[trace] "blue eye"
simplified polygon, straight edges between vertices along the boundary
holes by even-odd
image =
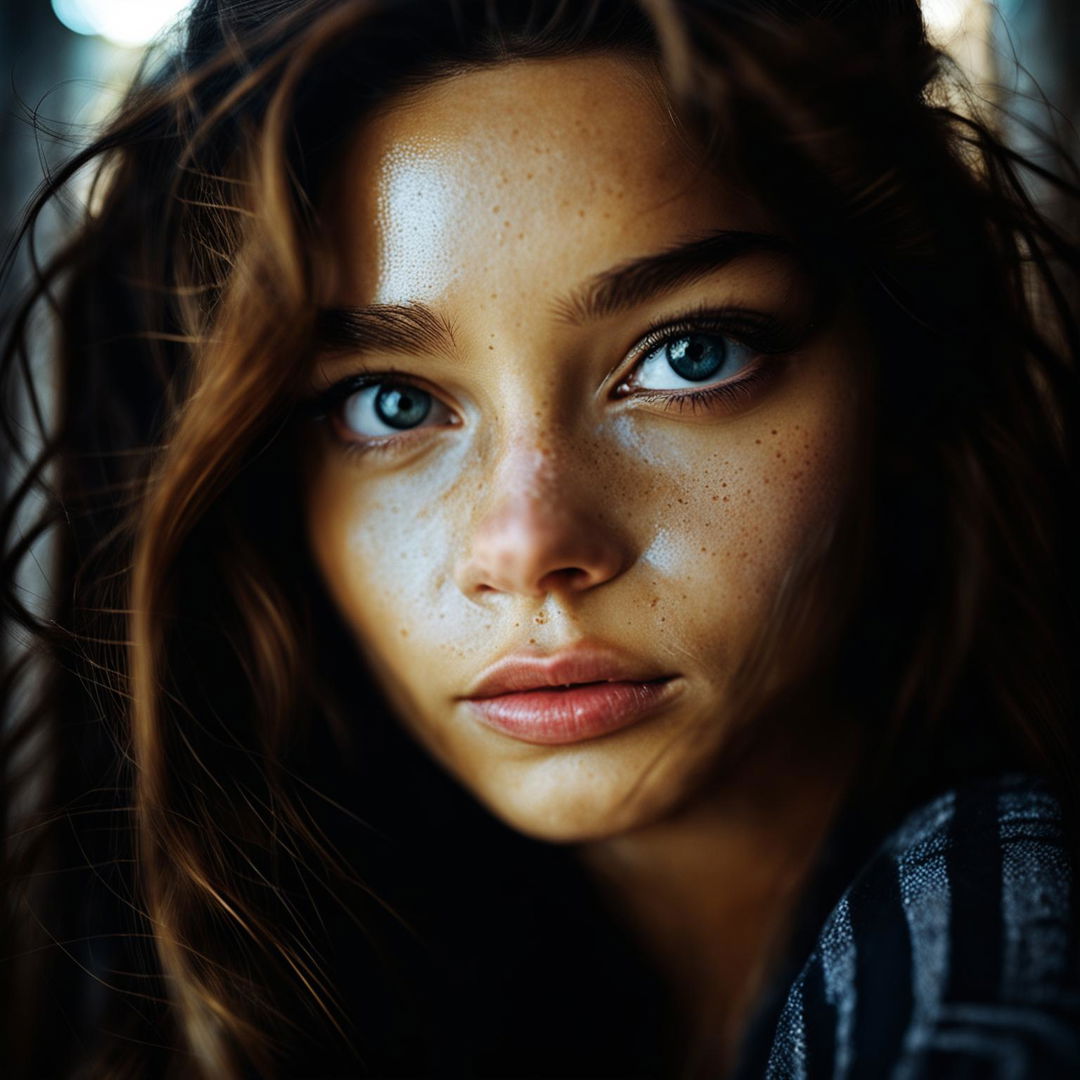
[[[343,398],[338,410],[339,422],[348,435],[369,438],[389,436],[418,427],[431,417],[436,417],[438,422],[446,422],[439,410],[447,411],[432,395],[416,386],[404,383],[380,382],[364,386]]]
[[[722,381],[735,377],[751,366],[755,358],[755,351],[718,333],[697,331],[681,333],[671,336],[650,350],[639,364],[634,380],[634,385],[643,389],[679,389],[714,379]]]

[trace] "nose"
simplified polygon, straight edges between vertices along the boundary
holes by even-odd
[[[591,483],[587,472],[576,471],[573,477],[557,466],[548,452],[535,450],[511,454],[495,474],[488,501],[478,507],[475,524],[454,576],[461,591],[472,600],[492,591],[538,598],[555,591],[582,592],[617,577],[631,562],[629,539],[602,517],[600,502],[603,493],[598,484]]]

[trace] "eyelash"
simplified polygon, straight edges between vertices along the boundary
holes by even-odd
[[[735,405],[749,398],[761,383],[773,373],[775,367],[761,358],[776,356],[794,348],[795,342],[789,330],[773,317],[742,309],[728,309],[724,311],[704,308],[694,310],[672,319],[665,319],[652,325],[631,351],[634,357],[632,371],[636,369],[646,357],[662,345],[691,333],[712,333],[755,350],[755,361],[746,374],[737,376],[728,381],[701,390],[665,391],[638,390],[633,394],[660,405],[665,411],[696,412],[718,402]]]
[[[735,405],[748,399],[772,373],[773,365],[762,361],[762,357],[775,356],[791,350],[795,344],[790,333],[774,318],[743,309],[704,309],[687,312],[673,319],[665,319],[649,326],[630,352],[634,357],[631,373],[657,348],[689,333],[713,333],[755,350],[756,359],[746,374],[734,377],[731,381],[700,390],[670,391],[633,390],[621,396],[642,397],[668,411],[695,413],[719,402]],[[335,411],[350,396],[367,387],[383,383],[412,386],[429,393],[410,373],[391,367],[373,371],[361,371],[340,380],[318,395],[311,404],[315,419],[324,422],[331,420]],[[338,437],[344,451],[350,454],[375,454],[392,450],[410,433],[406,430],[401,435],[385,436],[375,441],[361,442]]]

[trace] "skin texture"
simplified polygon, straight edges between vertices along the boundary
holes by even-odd
[[[453,346],[325,356],[312,375],[317,388],[361,370],[404,372],[440,401],[429,422],[374,453],[350,453],[331,423],[312,472],[307,515],[315,560],[378,678],[416,738],[496,813],[523,832],[557,841],[613,836],[668,813],[690,795],[705,763],[724,749],[728,682],[807,530],[835,515],[845,494],[858,427],[858,360],[837,331],[816,334],[741,402],[685,410],[611,392],[634,371],[632,349],[651,323],[702,305],[739,306],[804,321],[810,288],[790,259],[768,253],[748,256],[606,319],[571,324],[558,303],[598,273],[714,229],[770,230],[770,223],[744,191],[699,168],[663,108],[659,83],[644,62],[613,57],[581,57],[501,66],[437,82],[366,123],[344,167],[334,214],[340,270],[333,300],[341,305],[426,302],[453,328]],[[601,739],[564,747],[527,745],[480,725],[458,698],[486,666],[509,651],[549,653],[581,640],[612,643],[641,660],[646,671],[680,676],[680,691],[664,713]]]
[[[306,514],[315,560],[381,686],[416,740],[497,815],[523,833],[577,845],[691,997],[737,1025],[848,772],[850,746],[776,739],[721,793],[705,789],[705,779],[732,739],[731,678],[762,624],[788,567],[812,531],[836,519],[849,495],[860,442],[865,349],[854,322],[834,315],[769,362],[773,374],[735,401],[666,410],[662,391],[615,393],[641,366],[635,347],[651,326],[703,306],[748,308],[804,328],[811,311],[812,284],[791,258],[769,251],[739,258],[601,319],[571,320],[566,301],[600,273],[715,230],[777,231],[737,179],[705,170],[669,116],[659,78],[645,61],[602,55],[512,63],[446,78],[392,103],[361,125],[328,210],[340,268],[330,305],[427,304],[451,330],[453,340],[322,355],[311,377],[315,392],[359,371],[404,373],[440,402],[427,421],[378,451],[348,449],[356,434],[338,416],[323,424],[312,463]],[[482,725],[461,701],[485,667],[511,650],[545,655],[581,640],[608,642],[642,661],[642,671],[679,676],[678,692],[664,711],[622,731],[570,746],[527,745]]]
[[[605,320],[572,326],[554,309],[557,301],[599,272],[712,229],[769,230],[769,222],[748,196],[699,169],[663,110],[655,80],[639,61],[597,57],[512,64],[443,80],[367,123],[345,165],[337,210],[342,270],[335,302],[349,304],[429,302],[453,327],[454,350],[326,358],[312,377],[318,387],[362,369],[404,371],[441,398],[461,422],[416,428],[386,453],[348,453],[329,429],[312,475],[307,511],[313,550],[330,589],[404,719],[418,739],[499,815],[523,831],[555,841],[614,835],[665,814],[686,798],[701,761],[723,748],[726,683],[808,529],[835,514],[844,493],[857,430],[856,357],[831,334],[819,335],[796,354],[774,382],[739,405],[665,411],[662,403],[609,396],[633,368],[626,356],[651,322],[707,302],[799,315],[809,288],[786,259],[756,254]],[[641,725],[571,748],[526,745],[478,725],[456,701],[494,659],[513,649],[548,653],[582,639],[612,642],[661,674],[680,674],[684,685],[673,708]]]

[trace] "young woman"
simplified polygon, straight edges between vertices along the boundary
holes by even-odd
[[[1020,159],[967,104],[947,61],[928,44],[915,0],[660,2],[520,0],[199,0],[180,48],[150,64],[105,132],[47,183],[27,225],[87,168],[97,169],[86,218],[9,319],[4,430],[14,471],[5,508],[8,638],[5,1076],[656,1076],[701,1077],[1072,1076],[1080,1065],[1080,983],[1074,891],[1077,740],[1071,648],[1076,596],[1072,522],[1080,249],[1032,203],[1032,180],[1074,207],[1079,189],[1056,168]],[[39,310],[54,319],[48,366],[35,357]]]

